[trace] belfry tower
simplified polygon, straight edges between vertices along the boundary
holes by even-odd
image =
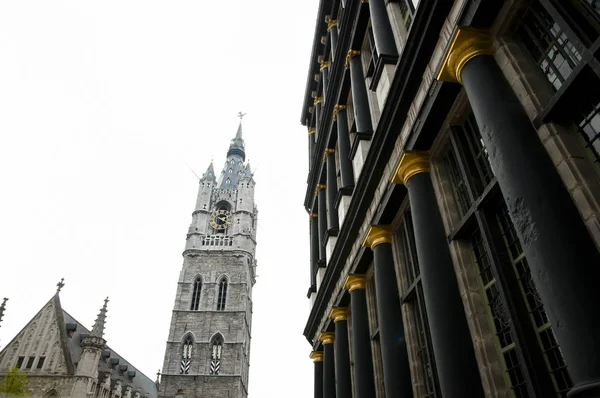
[[[225,164],[218,179],[215,174],[212,162],[200,179],[197,199],[187,237],[165,355],[159,390],[159,397],[246,398],[247,394],[252,317],[252,288],[255,282],[257,210],[254,203],[254,190],[255,184],[249,164],[246,161],[241,120],[237,132],[229,147]]]

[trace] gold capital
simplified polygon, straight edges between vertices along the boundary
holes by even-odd
[[[331,148],[326,148],[324,151],[323,157],[323,161],[324,163],[327,159],[327,157],[330,153],[331,154],[335,153],[335,149]]]
[[[309,356],[309,358],[313,360],[314,363],[323,361],[323,352],[321,351],[312,351]]]
[[[391,227],[387,225],[385,226],[371,226],[363,243],[363,247],[369,247],[373,250],[377,245],[385,243],[391,243]]]
[[[346,105],[337,104],[334,106],[333,119],[333,120],[337,120],[337,114],[341,111],[346,109]]]
[[[456,82],[462,84],[462,71],[467,62],[479,55],[491,55],[495,52],[492,47],[493,41],[489,31],[467,27],[458,27],[455,32],[447,50],[436,78],[441,81]]]
[[[430,172],[430,160],[429,153],[425,151],[409,151],[411,152],[404,151],[394,173],[392,179],[392,183],[406,185],[409,179],[413,176],[420,173],[426,173]]]
[[[312,219],[316,218],[319,216],[315,213],[309,213],[309,222],[312,222]]]
[[[326,188],[326,185],[324,184],[319,184],[316,186],[315,195],[315,196],[318,195],[319,191]]]
[[[316,131],[317,130],[313,127],[312,127],[308,129],[308,135],[314,134]]]
[[[351,58],[360,54],[360,50],[349,50],[346,57],[345,64],[345,69],[348,69],[350,64],[350,60]]]
[[[328,22],[327,29],[328,33],[333,27],[337,26],[338,22],[338,20],[336,19],[332,19]]]
[[[329,318],[333,319],[334,323],[341,321],[347,320],[347,307],[333,307],[331,313],[330,312]]]
[[[327,61],[325,61],[320,64],[320,71],[322,71],[328,67],[329,66],[329,62]]]
[[[322,97],[315,97],[314,102],[313,104],[316,105],[317,105],[317,104],[322,102]]]
[[[366,285],[365,280],[365,276],[361,274],[357,274],[353,275],[348,275],[344,285],[344,290],[348,290],[350,292],[360,289],[365,289]]]
[[[320,334],[319,339],[324,345],[326,344],[330,344],[334,342],[334,335],[336,335],[332,332],[325,332]]]

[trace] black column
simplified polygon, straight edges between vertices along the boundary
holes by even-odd
[[[314,398],[323,398],[323,353],[319,352],[313,351],[310,356],[314,363]]]
[[[326,101],[328,94],[327,95],[328,83],[328,75],[329,73],[328,68],[329,62],[325,61],[321,63],[320,70],[322,82],[322,94],[323,102]]]
[[[360,51],[354,50],[349,50],[347,58],[347,65],[349,65],[350,71],[353,106],[355,118],[356,130],[359,133],[372,133],[373,130],[369,104],[368,100],[366,83],[364,77],[360,55]]]
[[[374,275],[377,312],[386,398],[397,398],[412,397],[412,388],[405,335],[402,320],[400,298],[396,280],[391,244],[391,233],[389,227],[373,226],[369,231],[367,238],[364,242],[373,250],[374,258]]]
[[[316,140],[317,142],[320,131],[319,132],[320,125],[321,115],[322,97],[318,97],[314,99],[315,119],[315,125],[316,129],[315,142]]]
[[[369,6],[371,22],[376,49],[379,56],[384,58],[384,60],[397,58],[398,54],[389,17],[387,12],[385,0],[369,0]]]
[[[441,216],[429,174],[429,157],[427,153],[405,152],[400,161],[393,181],[407,184],[414,231],[417,255],[427,316],[429,323],[434,356],[442,394],[445,398],[484,397],[472,341],[458,287],[455,273]]]
[[[309,214],[310,220],[310,270],[311,274],[310,278],[311,284],[311,288],[316,289],[316,277],[318,265],[319,255],[319,249],[318,226],[317,215],[313,213]]]
[[[369,331],[368,317],[368,313],[365,290],[365,278],[361,275],[350,275],[345,284],[345,289],[349,291],[350,295],[350,302],[352,330],[352,347],[354,375],[354,386],[355,398],[375,398],[375,388],[371,346],[371,339]]]
[[[325,186],[324,184],[319,184],[317,187],[318,215],[318,228],[319,250],[319,261],[324,267],[326,260],[326,256],[325,241],[327,229],[327,218]]]
[[[349,189],[354,186],[354,181],[353,168],[350,157],[350,143],[346,105],[337,105],[334,107],[335,113],[335,118],[337,127],[338,147],[338,156],[340,165],[341,189]]]
[[[347,308],[341,307],[334,307],[330,315],[334,322],[335,326],[335,339],[334,343],[335,363],[336,390],[337,398],[345,398],[352,397],[352,389],[350,369],[349,344],[348,336],[347,313]]]
[[[334,61],[335,59],[335,52],[337,47],[338,37],[337,20],[330,20],[328,23],[328,29],[330,40],[331,56],[331,60]]]
[[[336,390],[335,369],[334,348],[333,344],[334,338],[334,333],[321,333],[320,339],[323,343],[323,351],[324,355],[323,360],[323,398],[336,398]]]
[[[309,171],[312,167],[312,161],[314,156],[315,146],[316,145],[315,140],[315,127],[310,127],[308,133],[308,143],[309,163]]]
[[[327,148],[325,154],[326,156],[327,194],[328,229],[333,234],[337,233],[339,229],[338,213],[335,207],[337,192],[337,175],[335,157],[335,150]]]
[[[464,43],[466,37],[471,46],[454,46],[450,50],[457,62],[446,63],[456,78],[461,79],[477,122],[480,127],[484,145],[527,259],[535,285],[544,304],[575,386],[569,393],[569,397],[583,397],[600,396],[600,319],[597,315],[597,305],[600,301],[600,255],[579,213],[521,104],[491,54],[473,56],[473,54],[490,54],[491,42],[489,35],[475,30],[460,28],[457,33],[457,43]],[[448,78],[448,72],[440,74],[440,78]]]

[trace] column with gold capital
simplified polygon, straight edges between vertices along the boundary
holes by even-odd
[[[365,135],[370,135],[373,131],[372,122],[368,97],[367,88],[364,76],[360,54],[360,50],[349,50],[347,54],[345,67],[350,69],[351,87],[352,97],[356,128],[356,132]]]
[[[309,164],[309,169],[313,168],[312,167],[312,161],[314,156],[316,143],[315,141],[316,133],[315,135],[316,130],[315,127],[310,127],[308,130],[308,142]]]
[[[394,61],[398,58],[398,53],[386,5],[387,1],[383,0],[368,0],[371,22],[375,44],[376,51],[378,55],[386,64]]]
[[[321,114],[323,97],[315,97],[313,103],[315,115],[315,128],[316,126],[315,142],[317,141],[320,133],[320,126]]]
[[[314,366],[314,398],[323,398],[323,351],[312,351],[310,354],[310,358],[313,360]]]
[[[548,315],[575,386],[569,393],[570,398],[600,396],[600,317],[596,316],[597,304],[600,300],[600,254],[576,207],[529,118],[493,56],[493,39],[487,31],[461,27],[457,29],[447,50],[437,80],[462,83],[481,131],[488,158],[493,169],[530,267],[531,276]]]
[[[325,148],[324,161],[326,162],[327,194],[328,229],[329,234],[337,234],[339,228],[338,215],[335,206],[338,191],[337,182],[337,174],[335,156],[335,150],[331,148]]]
[[[381,349],[385,392],[386,398],[397,398],[412,397],[412,387],[404,329],[401,312],[401,306],[391,245],[391,228],[387,226],[372,226],[369,230],[363,244],[366,247],[370,247],[373,252],[375,292]]]
[[[480,397],[484,395],[473,346],[462,302],[442,220],[429,173],[430,169],[429,154],[425,152],[404,152],[394,174],[393,183],[404,184],[408,189],[411,213],[413,222],[417,256],[420,272],[427,317],[430,326],[433,351],[442,394],[445,398]],[[469,384],[463,381],[470,380]]]
[[[323,398],[336,398],[335,362],[334,353],[334,345],[333,345],[335,334],[332,332],[321,333],[319,338],[323,346]]]
[[[375,389],[371,340],[368,321],[368,310],[366,298],[365,283],[365,279],[364,275],[349,275],[346,280],[344,287],[350,294],[351,323],[354,384],[354,388],[355,398],[375,398]]]
[[[318,223],[319,265],[324,267],[326,264],[326,256],[325,241],[327,230],[327,216],[325,184],[318,184],[315,193],[317,197],[318,211]]]
[[[338,36],[338,30],[337,26],[338,24],[338,20],[336,19],[332,19],[327,22],[328,24],[327,29],[329,36],[330,40],[331,56],[331,61],[335,60],[335,52],[337,48]]]
[[[326,101],[328,95],[327,91],[328,87],[329,69],[329,63],[328,61],[324,61],[320,63],[320,69],[322,84],[322,93],[323,101]]]
[[[330,313],[330,317],[333,321],[335,325],[335,340],[334,344],[335,362],[336,390],[337,398],[344,398],[352,396],[351,374],[350,365],[349,346],[347,317],[347,308],[343,307],[334,307]]]

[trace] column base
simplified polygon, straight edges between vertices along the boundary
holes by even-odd
[[[600,397],[600,381],[596,381],[594,382],[588,383],[581,385],[576,386],[571,389],[567,395],[568,398],[595,398]]]

